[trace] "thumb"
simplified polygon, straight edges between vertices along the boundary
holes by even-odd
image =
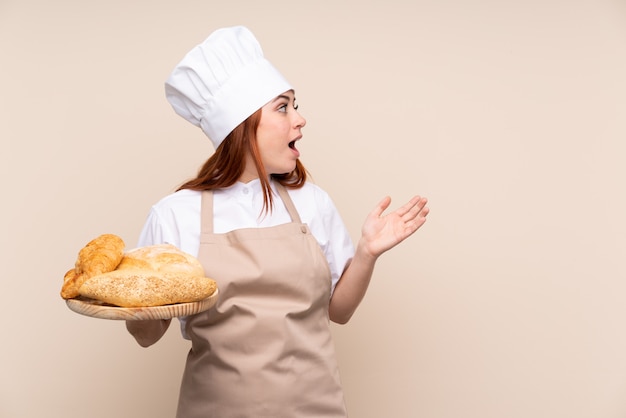
[[[371,216],[378,217],[380,217],[384,211],[388,208],[391,202],[391,197],[389,196],[385,196],[378,204],[375,209],[371,212]]]

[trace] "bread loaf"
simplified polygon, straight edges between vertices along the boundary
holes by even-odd
[[[117,270],[132,269],[144,269],[164,273],[173,273],[186,276],[204,276],[204,270],[200,262],[194,257],[182,251],[170,244],[160,244],[133,249],[125,253],[120,263],[117,267]]]
[[[138,269],[130,269],[128,270],[117,270],[93,277],[85,282],[80,289],[81,295],[89,298],[94,299],[110,304],[123,307],[147,307],[199,301],[208,297],[215,292],[216,286],[214,281],[203,276],[185,277],[172,274],[166,274]]]
[[[162,244],[138,248],[128,252],[124,255],[116,270],[91,277],[83,283],[79,290],[80,295],[122,307],[146,307],[199,301],[208,297],[214,293],[217,287],[215,281],[204,276],[204,269],[196,258],[168,244]]]

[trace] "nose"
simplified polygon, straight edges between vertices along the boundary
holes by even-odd
[[[297,128],[302,128],[306,125],[306,121],[304,117],[296,110],[295,111],[294,126]]]

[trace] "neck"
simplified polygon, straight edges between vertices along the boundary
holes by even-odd
[[[259,177],[256,167],[252,158],[248,152],[245,159],[245,166],[243,171],[241,175],[238,180],[239,182],[247,183],[255,179],[258,179]]]
[[[243,183],[249,183],[249,182],[259,178],[258,174],[255,169],[254,171],[244,170],[244,171],[237,181],[239,181]]]

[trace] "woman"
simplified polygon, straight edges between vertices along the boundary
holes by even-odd
[[[178,418],[213,417],[347,417],[328,321],[344,324],[350,319],[366,292],[377,258],[415,232],[425,221],[428,210],[425,198],[415,197],[399,209],[383,216],[391,200],[386,196],[366,219],[356,249],[328,194],[307,180],[297,147],[306,121],[298,112],[293,88],[265,58],[255,37],[244,27],[219,29],[185,56],[166,82],[166,96],[177,113],[203,130],[217,149],[200,170],[198,176],[153,206],[142,233],[139,246],[168,242],[199,258],[208,276],[216,280],[221,293],[216,306],[207,312],[180,319],[183,336],[192,342],[183,377],[177,414]],[[152,345],[163,335],[171,321],[127,321],[127,328],[142,347]]]

